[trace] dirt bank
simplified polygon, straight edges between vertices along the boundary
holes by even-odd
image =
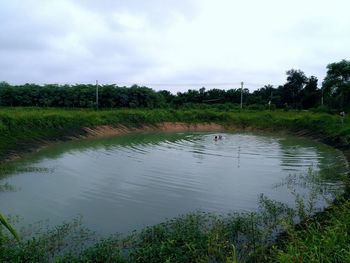
[[[120,125],[108,125],[92,127],[86,127],[72,131],[67,131],[66,135],[59,138],[54,138],[43,140],[39,140],[28,142],[20,142],[13,148],[0,157],[0,163],[9,161],[20,158],[25,153],[38,151],[52,144],[59,143],[70,140],[89,139],[123,135],[131,133],[165,132],[221,132],[230,130],[231,131],[264,131],[280,133],[286,133],[301,137],[307,138],[327,144],[343,151],[350,164],[350,158],[349,143],[342,141],[340,137],[327,137],[320,133],[306,130],[296,130],[278,129],[274,127],[261,129],[262,127],[234,125],[235,124],[227,125],[229,124],[223,125],[215,123],[194,123],[172,122],[166,122],[152,125],[141,125],[137,127],[133,127]]]
[[[225,127],[222,125],[211,123],[194,124],[182,123],[174,123],[166,122],[161,124],[153,125],[146,125],[139,127],[114,126],[100,126],[92,128],[83,128],[83,133],[78,136],[78,138],[94,138],[112,136],[121,135],[130,133],[141,132],[191,132],[200,131],[215,132],[224,131]]]
[[[221,132],[229,130],[232,131],[262,131],[292,134],[292,135],[305,138],[324,143],[331,146],[339,149],[345,152],[349,152],[349,143],[345,141],[340,137],[336,137],[326,136],[319,132],[313,132],[303,129],[299,130],[277,129],[274,127],[261,129],[261,127],[249,126],[228,125],[224,125],[213,123],[200,123],[194,124],[178,122],[174,123],[170,122],[166,122],[155,125],[143,125],[139,127],[128,127],[120,125],[114,126],[99,126],[91,128],[83,128],[81,132],[69,138],[74,139],[96,138],[121,135],[132,133],[163,132]]]
[[[165,122],[154,125],[143,125],[136,127],[131,127],[120,125],[107,125],[92,127],[86,127],[72,131],[67,131],[66,135],[61,137],[42,140],[40,139],[28,142],[20,142],[11,149],[4,153],[0,158],[0,164],[20,158],[24,154],[30,152],[36,152],[53,144],[60,143],[65,141],[74,140],[89,139],[123,135],[131,133],[163,132],[193,132],[197,131],[210,132],[217,132],[226,130],[223,125],[212,123],[202,123],[194,124],[178,122],[177,123]]]

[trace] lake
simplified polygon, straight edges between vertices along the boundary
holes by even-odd
[[[320,209],[326,205],[324,198],[342,190],[343,184],[342,179],[348,169],[348,165],[342,152],[326,145],[309,140],[292,136],[256,133],[163,133],[133,134],[116,137],[66,142],[50,146],[35,153],[25,155],[22,159],[3,165],[3,177],[0,181],[0,185],[5,185],[0,192],[0,211],[5,214],[20,216],[21,220],[18,226],[28,225],[41,220],[48,220],[49,225],[59,224],[81,215],[84,225],[102,235],[118,232],[125,233],[175,217],[179,215],[198,210],[224,214],[234,211],[254,211],[258,209],[258,198],[261,193],[274,200],[286,203],[293,207],[295,202],[292,192],[296,191],[307,199],[314,190],[320,192],[315,201],[316,205]],[[215,141],[214,136],[222,135],[222,140]]]

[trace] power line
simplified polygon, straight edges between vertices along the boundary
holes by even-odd
[[[233,87],[235,86],[240,88],[241,82],[191,82],[171,83],[167,82],[163,83],[151,82],[140,82],[134,81],[136,82],[113,81],[109,81],[104,83],[99,81],[101,84],[99,85],[112,85],[114,84],[120,86],[130,86],[134,85],[152,87],[216,87],[214,86],[221,87]],[[87,85],[92,83],[85,81],[80,82],[70,82],[72,83],[67,82],[63,82],[41,83],[34,83],[32,84],[45,85],[51,84],[58,85],[64,85],[66,84],[71,85],[80,84]],[[250,87],[263,87],[267,85],[271,85],[277,88],[278,84],[266,83],[262,83],[244,82],[245,86],[249,88]],[[17,84],[20,85],[22,84]]]
[[[118,82],[118,81],[114,83],[116,83],[120,85],[127,85],[127,86],[131,85],[152,86],[169,86],[174,87],[179,86],[200,86],[204,87],[209,86],[240,86],[241,82],[242,81],[236,82],[198,82],[178,83],[168,83],[170,82],[162,83],[142,82]],[[264,87],[265,86],[270,85],[274,86],[278,86],[277,84],[269,83],[261,83],[245,82],[244,84],[248,86]]]
[[[240,82],[227,82],[219,83],[221,82],[215,83],[207,83],[203,82],[197,83],[143,83],[141,82],[137,83],[129,82],[116,82],[117,84],[128,85],[134,85],[134,84],[146,86],[229,86],[240,85]]]

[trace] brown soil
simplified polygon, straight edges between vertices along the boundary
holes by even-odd
[[[93,127],[87,127],[71,132],[65,136],[60,138],[55,138],[47,140],[39,140],[28,142],[21,142],[12,149],[8,151],[0,157],[0,163],[11,161],[20,158],[25,153],[32,152],[36,152],[53,144],[69,140],[91,139],[96,138],[115,136],[128,134],[131,133],[163,132],[177,132],[206,131],[211,132],[209,131],[217,132],[226,130],[224,126],[222,125],[211,123],[200,123],[196,124],[182,123],[176,123],[166,122],[155,125],[144,125],[137,127],[129,127],[121,125],[112,126],[108,125]]]
[[[165,122],[154,125],[144,125],[137,127],[129,127],[121,125],[117,125],[115,126],[109,125],[93,127],[87,127],[71,132],[65,136],[60,138],[55,138],[51,140],[41,140],[23,143],[20,144],[0,157],[0,163],[9,161],[20,158],[25,152],[35,152],[47,147],[52,144],[70,140],[89,139],[123,135],[131,133],[165,132],[197,132],[201,131],[206,132],[220,132],[229,130],[238,131],[266,131],[291,134],[301,137],[305,137],[313,140],[322,142],[342,150],[347,157],[347,158],[350,163],[350,155],[349,144],[340,141],[340,138],[332,138],[324,136],[323,134],[302,130],[291,131],[282,129],[277,130],[273,128],[267,129],[251,126],[223,125],[212,123],[199,123],[195,124],[191,123],[173,122]]]
[[[92,128],[83,128],[83,133],[77,138],[94,138],[112,136],[121,135],[125,134],[139,132],[137,133],[146,132],[180,132],[203,131],[224,131],[225,127],[221,125],[212,123],[191,124],[183,123],[173,123],[167,122],[156,125],[150,126],[152,125],[147,125],[135,128],[135,127],[132,128],[124,126],[100,126]]]

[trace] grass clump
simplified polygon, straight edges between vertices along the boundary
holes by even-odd
[[[338,206],[332,206],[327,213],[328,218],[320,223],[319,221],[313,220],[304,224],[302,229],[296,230],[292,228],[288,230],[288,239],[281,248],[274,248],[274,254],[271,261],[278,262],[346,262],[350,262],[350,201],[348,200]]]
[[[267,256],[262,252],[274,241],[274,235],[281,227],[280,223],[293,215],[293,211],[284,205],[260,196],[260,212],[244,213],[235,213],[224,216],[201,212],[196,212],[178,217],[157,225],[149,227],[124,237],[116,236],[96,241],[94,235],[80,226],[78,221],[64,224],[46,232],[38,234],[19,243],[14,241],[13,237],[6,235],[2,235],[2,241],[0,245],[0,262],[7,262],[141,262],[250,262],[259,262],[265,260]]]

